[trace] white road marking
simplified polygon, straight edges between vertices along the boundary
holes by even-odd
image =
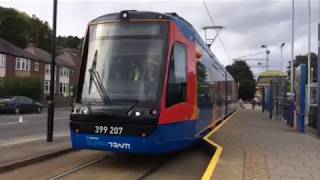
[[[26,116],[24,114],[22,117],[24,122],[25,119],[28,119],[30,121],[41,119],[45,119],[48,117],[39,116],[38,117],[40,118],[34,118],[38,116]],[[12,122],[16,122],[18,121],[20,117],[18,116],[12,116],[5,119],[9,121],[11,120]],[[55,120],[59,120],[64,119],[69,120],[69,116],[68,115],[66,116],[59,116],[54,118]]]
[[[27,123],[27,121],[23,121],[21,122],[8,122],[0,123],[0,126],[6,125],[10,125],[17,124]]]

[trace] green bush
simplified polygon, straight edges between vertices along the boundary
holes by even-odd
[[[43,84],[41,79],[40,78],[28,77],[17,77],[15,78],[5,79],[0,81],[0,96],[26,96],[31,98],[35,100],[39,100],[43,98]]]

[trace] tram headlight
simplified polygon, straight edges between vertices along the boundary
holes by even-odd
[[[89,111],[88,107],[84,106],[80,104],[75,104],[72,109],[72,112],[70,113],[75,114],[88,114],[89,112]]]
[[[86,107],[82,107],[81,109],[81,113],[84,114],[88,114],[89,113],[89,109]]]
[[[79,104],[74,104],[72,108],[72,112],[70,113],[74,114],[78,114],[80,106]]]
[[[156,111],[158,110],[154,109],[150,111],[150,113],[152,116],[156,116],[158,112]]]
[[[141,116],[141,112],[137,111],[135,113],[136,118],[137,117]]]
[[[128,17],[128,13],[127,12],[123,12],[122,14],[122,18],[125,19]]]
[[[120,19],[123,20],[128,20],[130,18],[129,15],[129,11],[121,11],[120,14]]]

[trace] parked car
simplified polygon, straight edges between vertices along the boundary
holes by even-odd
[[[0,98],[0,111],[3,112],[11,112],[16,114],[34,112],[41,113],[43,109],[43,108],[42,104],[28,97],[22,96],[10,96],[12,97],[8,97]]]

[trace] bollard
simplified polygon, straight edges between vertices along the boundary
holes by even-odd
[[[297,122],[298,120],[297,124],[297,128],[299,132],[304,133],[305,133],[305,115],[303,114],[298,114],[297,112]]]
[[[289,105],[288,120],[288,124],[290,127],[294,127],[294,103],[292,100]]]
[[[21,116],[19,116],[19,118],[18,122],[21,123],[23,122],[23,117]]]

